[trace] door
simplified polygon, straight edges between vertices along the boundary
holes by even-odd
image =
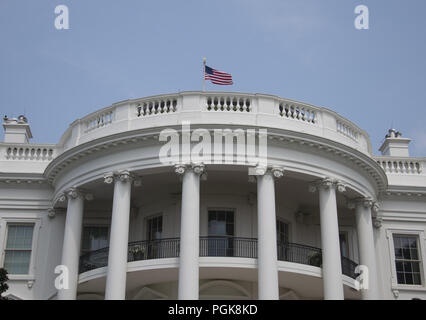
[[[207,248],[208,252],[208,256],[234,256],[234,231],[235,227],[234,222],[234,211],[230,210],[209,210],[208,215],[208,244]]]

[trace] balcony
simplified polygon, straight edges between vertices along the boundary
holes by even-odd
[[[227,237],[200,237],[200,257],[236,257],[257,259],[257,239],[251,238]],[[170,238],[172,239],[151,240],[132,242],[128,244],[128,262],[154,259],[173,258],[179,257],[179,238]],[[277,257],[279,261],[284,261],[313,266],[321,267],[322,262],[321,249],[305,245],[293,243],[278,243],[278,248]],[[83,273],[87,271],[107,266],[108,262],[108,254],[109,248],[107,247],[98,250],[86,253],[80,257],[80,265],[79,272]],[[342,273],[347,276],[353,279],[357,277],[355,270],[357,263],[347,258],[342,256]]]

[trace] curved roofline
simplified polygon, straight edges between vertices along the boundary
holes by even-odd
[[[318,106],[301,101],[286,98],[271,94],[261,93],[251,93],[232,91],[180,91],[176,93],[159,94],[155,95],[123,100],[113,103],[109,106],[96,110],[88,114],[81,118],[74,120],[60,138],[58,145],[62,145],[71,132],[72,127],[79,122],[96,115],[96,114],[127,103],[138,103],[139,101],[176,96],[181,96],[193,94],[210,95],[208,94],[217,95],[238,95],[256,97],[267,97],[279,100],[284,100],[291,103],[300,104],[315,109],[327,111],[343,119],[348,124],[354,127],[368,139],[370,146],[370,153],[372,153],[371,146],[370,135],[363,129],[353,122],[332,109],[326,107]]]

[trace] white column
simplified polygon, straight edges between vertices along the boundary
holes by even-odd
[[[259,300],[279,300],[279,294],[278,271],[277,262],[277,247],[276,224],[275,193],[274,177],[281,177],[284,170],[276,168],[269,170],[258,168],[256,169],[257,177],[257,193],[258,215],[258,296]]]
[[[105,183],[112,183],[114,180],[114,189],[112,215],[108,261],[108,267],[105,296],[105,300],[124,300],[126,292],[126,284],[128,249],[129,221],[131,193],[131,174],[127,171],[121,171],[114,176],[110,175],[105,175]]]
[[[368,288],[364,289],[361,289],[362,299],[365,300],[374,300],[379,298],[376,263],[373,229],[372,216],[373,201],[369,199],[358,199],[356,202],[355,212],[359,251],[360,265],[368,266],[368,278],[367,280]]]
[[[341,193],[345,190],[343,185],[342,185],[327,178],[316,184],[319,192],[320,219],[322,251],[322,271],[324,291],[324,300],[343,300],[344,298],[342,275],[341,258],[339,234],[336,197],[336,187]]]
[[[79,264],[80,250],[82,231],[83,212],[84,206],[84,194],[74,187],[65,192],[61,200],[63,202],[67,198],[68,200],[65,225],[64,235],[61,264],[68,269],[68,289],[58,289],[58,300],[76,300],[78,281]]]
[[[176,173],[183,175],[182,188],[181,219],[180,244],[179,272],[178,291],[178,300],[197,300],[199,297],[199,229],[200,197],[200,176],[204,170],[204,165],[199,165],[179,165],[175,166]]]

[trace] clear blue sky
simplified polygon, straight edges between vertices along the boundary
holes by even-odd
[[[164,93],[202,89],[202,57],[206,56],[210,66],[233,74],[234,85],[225,87],[208,85],[207,90],[222,90],[273,94],[330,108],[353,121],[370,134],[375,153],[391,125],[412,139],[411,155],[426,156],[426,0],[397,1],[393,0],[228,0],[224,1],[200,0],[147,1],[135,0],[108,1],[102,0],[0,0],[0,115],[16,116],[25,113],[29,119],[34,137],[33,142],[57,143],[71,122],[91,112],[121,100]],[[70,30],[56,30],[54,26],[54,8],[61,4],[68,5],[70,12]],[[370,29],[361,31],[354,28],[355,7],[360,4],[368,5],[370,12]]]

